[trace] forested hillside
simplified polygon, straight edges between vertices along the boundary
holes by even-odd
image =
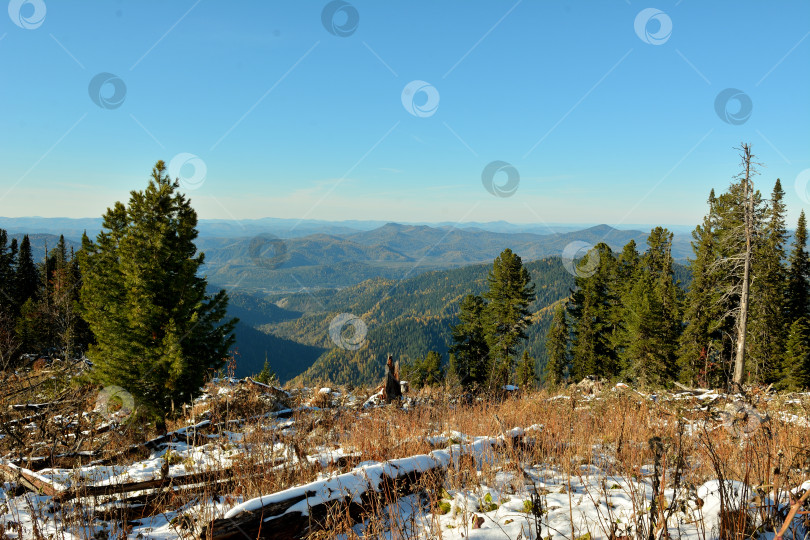
[[[466,294],[479,294],[484,290],[490,265],[475,265],[453,270],[429,272],[401,282],[381,279],[371,280],[351,288],[310,294],[302,293],[277,298],[277,302],[287,309],[305,311],[300,319],[267,325],[263,329],[280,337],[314,346],[328,348],[326,352],[297,379],[305,382],[330,381],[337,383],[374,383],[382,376],[384,356],[389,353],[402,362],[407,363],[424,356],[431,350],[439,352],[446,359],[452,325],[456,323],[459,302]],[[567,272],[559,258],[551,258],[525,264],[537,289],[537,298],[530,308],[535,314],[535,323],[530,329],[528,347],[539,360],[543,358],[543,341],[548,321],[546,308],[568,295],[573,284],[573,276]],[[339,313],[350,313],[362,319],[367,327],[366,345],[355,351],[342,349],[332,342],[328,331],[331,320]]]

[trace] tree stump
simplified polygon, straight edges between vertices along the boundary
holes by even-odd
[[[389,354],[386,363],[386,370],[384,387],[382,396],[385,403],[390,403],[396,399],[400,399],[402,393],[399,378],[399,363],[394,363],[392,355]]]

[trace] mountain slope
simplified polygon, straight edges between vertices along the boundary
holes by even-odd
[[[481,294],[486,287],[486,279],[491,263],[444,271],[430,272],[402,281],[376,279],[338,291],[324,291],[315,295],[298,294],[281,297],[276,300],[287,309],[300,309],[305,313],[301,318],[263,326],[263,330],[285,339],[328,349],[296,379],[306,383],[321,381],[333,383],[374,384],[382,377],[384,357],[389,353],[399,360],[408,363],[434,349],[445,357],[451,340],[450,329],[455,324],[459,301],[467,294]],[[574,279],[564,268],[559,258],[527,262],[527,267],[537,288],[537,298],[530,309],[537,314],[537,322],[530,331],[529,348],[544,365],[544,347],[542,343],[550,316],[543,309],[567,296]],[[340,313],[349,313],[362,319],[368,330],[365,346],[355,351],[339,348],[329,336],[329,324]]]

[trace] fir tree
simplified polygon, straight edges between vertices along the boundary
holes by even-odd
[[[664,228],[656,227],[651,232],[647,240],[649,247],[647,254],[650,260],[645,264],[653,279],[653,293],[660,310],[661,325],[659,329],[659,352],[665,363],[663,374],[664,380],[671,380],[677,376],[677,345],[682,329],[682,292],[675,281],[673,268],[672,249],[673,234]]]
[[[49,273],[50,314],[49,319],[53,327],[53,331],[58,343],[66,358],[72,358],[76,349],[80,348],[79,335],[80,318],[78,305],[80,285],[80,277],[76,274],[73,254],[68,258],[64,237],[60,235],[60,240],[48,259]]]
[[[806,219],[803,209],[799,217],[793,240],[793,248],[790,256],[787,280],[787,314],[791,324],[796,320],[809,314],[810,304],[810,259],[806,250],[807,234]]]
[[[656,226],[647,238],[648,248],[639,261],[633,287],[623,302],[626,315],[626,343],[621,355],[626,374],[644,386],[662,386],[674,378],[677,372],[676,349],[680,331],[681,320],[679,290],[674,280],[673,263],[671,254],[672,234],[666,229]]]
[[[34,262],[29,236],[25,235],[20,244],[14,278],[15,282],[17,301],[21,307],[28,299],[37,299],[37,291],[40,281],[38,270]]]
[[[777,382],[780,376],[781,360],[784,352],[785,336],[789,327],[785,314],[787,309],[786,288],[786,271],[784,266],[786,237],[784,194],[780,182],[777,178],[768,206],[762,232],[755,247],[752,268],[754,278],[751,284],[751,315],[749,327],[748,358],[748,370],[754,382],[768,384]]]
[[[445,374],[445,385],[449,388],[457,391],[461,385],[460,378],[458,374],[459,368],[455,354],[449,352],[448,357],[448,361]]]
[[[516,379],[517,384],[520,388],[525,390],[532,389],[536,386],[537,382],[535,359],[530,355],[528,351],[524,351],[520,361],[517,366]]]
[[[493,261],[493,267],[488,276],[489,290],[483,295],[488,301],[486,309],[487,339],[493,362],[493,379],[490,383],[491,388],[507,384],[511,374],[515,350],[519,343],[527,338],[525,330],[532,323],[528,307],[534,298],[535,291],[528,272],[523,265],[520,257],[507,248]]]
[[[12,319],[16,314],[16,308],[18,304],[15,298],[15,284],[14,273],[17,250],[16,240],[12,239],[10,243],[9,242],[7,233],[4,229],[0,229],[0,311],[7,313]]]
[[[81,257],[83,281],[81,292],[82,308],[97,342],[89,348],[88,355],[94,362],[92,376],[100,383],[118,385],[133,394],[139,404],[154,411],[167,411],[177,403],[188,401],[198,394],[208,372],[221,366],[233,340],[232,331],[236,321],[221,322],[226,313],[227,297],[223,290],[213,296],[206,295],[206,280],[197,274],[205,259],[195,246],[197,217],[188,200],[178,190],[179,184],[167,176],[164,162],[160,161],[154,166],[148,187],[143,191],[132,191],[127,207],[119,202],[104,215],[103,228],[94,243],[84,236]]]
[[[628,299],[627,310],[627,329],[628,341],[622,357],[625,375],[644,387],[661,385],[667,379],[667,357],[658,349],[661,343],[662,309],[654,290],[653,280],[650,273],[645,272],[638,276]]]
[[[441,366],[441,355],[435,351],[431,351],[423,358],[418,358],[411,364],[405,366],[403,375],[416,390],[425,386],[440,384],[444,379],[444,373]]]
[[[586,276],[577,276],[575,280],[577,289],[573,294],[568,310],[571,316],[573,337],[571,349],[572,365],[572,375],[576,381],[590,375],[609,378],[618,375],[618,357],[613,343],[614,317],[611,307],[616,305],[615,292],[613,288],[615,259],[609,246],[604,243],[598,243],[586,256],[579,265],[594,269],[594,274]]]
[[[484,316],[485,304],[482,297],[475,295],[466,295],[460,304],[459,323],[453,327],[452,334],[453,344],[450,349],[455,361],[454,371],[461,385],[467,389],[482,387],[486,383],[490,370],[490,351],[487,342],[484,324]]]
[[[278,377],[270,365],[268,360],[266,358],[263,367],[261,371],[253,377],[254,380],[261,383],[271,385],[278,385]]]
[[[678,353],[679,377],[684,383],[693,384],[714,385],[719,383],[718,377],[720,369],[717,365],[718,356],[722,350],[722,340],[719,332],[721,317],[716,296],[717,287],[714,266],[716,255],[714,224],[715,209],[717,202],[713,189],[708,200],[710,211],[704,218],[703,224],[696,227],[692,234],[692,249],[696,257],[688,262],[692,277],[690,288],[686,295],[683,317],[685,327],[680,337]]]
[[[566,317],[565,305],[561,302],[556,309],[546,338],[546,349],[548,358],[545,370],[545,384],[553,386],[558,385],[563,381],[565,373],[568,367],[568,352],[567,354],[569,333]]]
[[[802,390],[810,388],[810,318],[804,316],[794,321],[790,328],[786,345],[786,351],[784,360],[783,377],[780,386],[786,389],[795,390]]]
[[[673,263],[671,253],[672,233],[660,227],[655,227],[647,238],[648,249],[638,261],[632,287],[624,292],[621,305],[625,325],[622,346],[618,351],[625,375],[646,386],[660,386],[672,379],[677,371],[675,351],[681,323],[679,290],[674,281]]]
[[[631,240],[624,247],[616,262],[613,281],[609,287],[612,292],[609,297],[611,302],[610,309],[610,339],[611,347],[621,359],[624,355],[624,352],[628,344],[627,324],[628,316],[628,304],[639,269],[640,259],[635,241]]]
[[[21,345],[21,350],[28,352],[37,352],[54,344],[49,339],[51,325],[46,313],[43,310],[44,303],[40,301],[36,301],[30,297],[21,307],[19,316],[16,321],[15,330]]]

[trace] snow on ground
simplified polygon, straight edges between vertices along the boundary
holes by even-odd
[[[386,509],[376,521],[357,524],[353,530],[358,536],[368,538],[516,539],[537,538],[538,526],[543,538],[589,540],[637,536],[639,525],[649,527],[649,511],[653,496],[651,463],[641,468],[636,478],[616,476],[613,459],[605,447],[594,445],[592,464],[577,467],[573,476],[547,464],[526,464],[519,470],[496,469],[467,480],[466,487],[405,496]],[[69,469],[44,469],[36,475],[66,489],[78,484],[101,486],[162,478],[161,468],[168,463],[168,476],[225,469],[246,453],[255,452],[270,458],[286,458],[288,463],[300,463],[294,451],[277,439],[258,448],[249,444],[245,432],[225,430],[209,437],[207,444],[167,443],[144,459],[128,465],[98,465]],[[383,462],[364,461],[346,474],[324,472],[336,462],[363,459],[361,454],[333,444],[315,447],[306,458],[309,463],[324,470],[316,477],[322,487],[288,511],[306,513],[310,505],[358,493],[367,486],[379,484],[383,474],[458,464],[461,452],[471,454],[479,468],[499,466],[493,458],[493,438],[439,429],[423,438],[434,449],[431,453]],[[91,511],[112,504],[110,496],[75,500],[58,505],[50,497],[33,493],[14,495],[13,485],[0,483],[0,538],[21,539],[49,537],[67,540],[105,537],[102,525],[87,518]],[[180,538],[182,517],[186,515],[212,517],[232,516],[294,493],[306,493],[313,485],[306,485],[252,499],[232,498],[193,500],[191,504],[141,520],[126,533],[130,538],[165,540]],[[676,499],[679,503],[666,525],[670,537],[686,540],[715,539],[720,511],[719,482],[713,479],[686,492],[663,491],[668,506]],[[263,415],[263,424],[255,428],[289,436],[298,429],[289,409]],[[728,397],[712,392],[671,394],[667,397],[643,394],[629,388],[645,399],[710,401]],[[808,428],[810,421],[799,414],[780,412],[775,417]],[[708,426],[704,420],[686,424],[686,433],[722,428],[722,424]],[[364,416],[381,403],[379,392],[365,401]],[[726,484],[731,493],[752,493],[737,481]],[[543,428],[537,425],[510,433],[537,436]],[[339,396],[332,388],[321,388],[317,394]],[[300,407],[295,413],[318,412],[318,407]],[[229,394],[232,388],[222,385],[216,394]],[[759,540],[772,540],[774,532],[760,534]],[[628,391],[627,385],[618,384],[613,391]],[[810,488],[810,479],[793,491]],[[786,403],[797,406],[805,401],[797,398]],[[580,396],[579,401],[591,401],[595,396]],[[559,395],[549,399],[570,399],[569,395]],[[206,395],[199,402],[212,399]]]
[[[524,469],[522,473],[499,471],[491,484],[473,483],[466,488],[404,497],[384,513],[388,532],[372,531],[369,524],[358,524],[353,530],[362,537],[398,538],[400,533],[420,538],[442,538],[446,540],[536,538],[537,514],[533,511],[532,494],[538,494],[542,503],[540,523],[543,538],[561,539],[580,538],[589,533],[591,539],[610,538],[612,530],[617,536],[634,536],[639,514],[645,523],[652,495],[651,478],[643,476],[634,480],[610,474],[607,467],[581,466],[576,476],[568,476],[556,468],[538,464]],[[194,447],[181,443],[175,443],[130,466],[104,466],[84,467],[75,471],[45,469],[39,475],[69,486],[80,478],[101,485],[158,478],[167,454],[172,455],[169,476],[228,466],[239,447],[224,450],[215,444]],[[54,506],[50,497],[28,493],[12,498],[7,483],[0,492],[0,523],[5,527],[7,538],[35,538],[33,522],[36,515],[38,534],[70,540],[94,536],[92,531],[74,528],[70,533],[63,530],[62,520],[71,513],[80,511],[79,506],[67,502],[60,508]],[[457,459],[460,444],[429,454],[382,463],[370,462],[362,464],[349,473],[331,477],[321,490],[291,508],[290,512],[306,513],[309,505],[359,492],[369,483],[378,484],[383,474],[398,470],[424,469],[437,461],[448,463]],[[207,507],[206,514],[229,517],[288,496],[295,491],[306,492],[310,486],[300,486],[235,505],[210,499],[144,520],[130,531],[130,536],[148,539],[175,539],[179,534],[177,517],[184,513],[192,515]],[[716,530],[720,506],[718,482],[713,480],[702,485],[687,497],[683,509],[673,514],[667,525],[671,537],[688,540],[702,540],[713,537],[711,531]],[[483,464],[491,455],[491,439],[453,433],[450,437],[467,439],[464,445]],[[340,448],[323,450],[308,457],[310,461],[328,465],[340,457],[353,455]],[[729,482],[731,492],[741,492],[742,484]],[[442,513],[430,513],[429,496]],[[450,441],[448,435],[436,435],[435,441]],[[667,489],[663,494],[670,502],[675,494]],[[802,488],[810,488],[810,480]]]

